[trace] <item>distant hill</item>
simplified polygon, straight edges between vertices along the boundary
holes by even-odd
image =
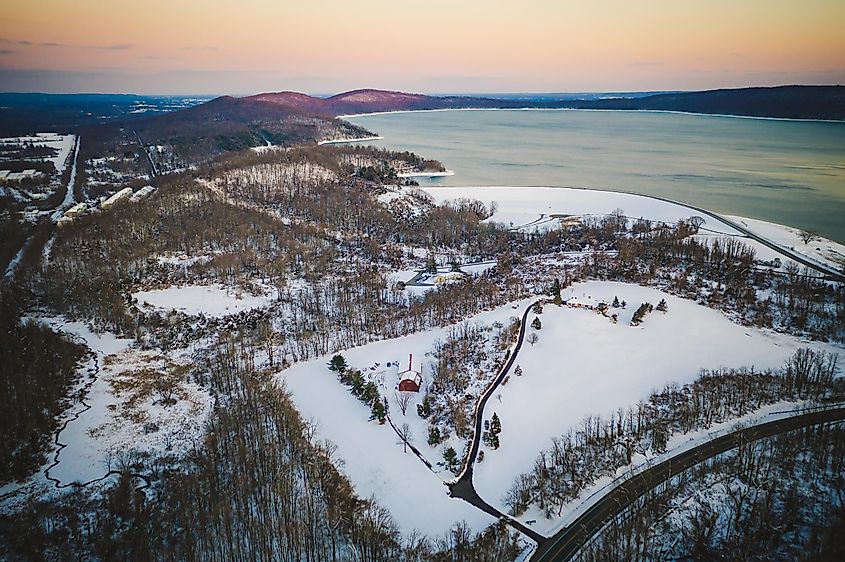
[[[524,105],[524,101],[464,96],[439,96],[372,89],[361,89],[342,93],[326,98],[320,98],[294,92],[266,93],[244,98],[281,105],[295,110],[330,116],[389,111],[457,108],[486,108],[519,107]]]
[[[293,110],[326,116],[404,110],[478,108],[561,108],[682,111],[694,113],[765,117],[845,120],[845,86],[781,86],[714,90],[698,92],[666,93],[600,99],[590,96],[585,99],[550,99],[542,94],[535,97],[528,95],[512,98],[453,96],[439,96],[370,89],[355,90],[324,98],[293,92],[266,93],[244,98],[279,105]]]
[[[654,110],[679,111],[695,113],[800,119],[818,119],[845,120],[845,86],[781,86],[733,89],[725,89],[696,92],[660,94],[633,99],[619,99],[587,100],[564,103],[563,107],[603,109]]]
[[[321,139],[369,136],[374,134],[361,127],[332,117],[326,113],[313,111],[307,107],[272,103],[258,99],[223,96],[188,108],[141,118],[117,120],[105,124],[82,126],[78,130],[83,139],[80,152],[83,159],[113,157],[125,162],[124,166],[146,174],[154,161],[154,172],[161,173],[185,168],[228,152],[268,145],[288,146]]]

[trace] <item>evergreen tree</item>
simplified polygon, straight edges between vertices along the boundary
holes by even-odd
[[[431,402],[430,398],[427,394],[421,404],[417,404],[417,411],[418,415],[422,418],[428,418],[431,413]]]
[[[344,357],[340,354],[335,354],[332,358],[328,364],[329,370],[336,372],[342,375],[345,373],[348,368],[348,365]]]
[[[537,315],[538,315],[542,314],[543,310],[542,302],[538,301],[533,305],[532,310],[532,312]]]
[[[514,372],[516,376],[521,376],[523,375],[523,371],[521,367],[521,365],[517,365]]]
[[[357,398],[363,400],[365,389],[365,384],[363,376],[360,370],[355,369],[351,371],[348,377],[348,383],[351,393]],[[365,400],[364,401],[369,403],[369,401]]]
[[[628,303],[624,300],[622,300],[621,303],[621,308],[624,309],[626,308],[627,304]]]
[[[656,308],[658,311],[665,312],[669,309],[666,302],[665,299],[661,299]]]
[[[640,324],[643,320],[645,315],[653,308],[651,304],[646,302],[641,304],[632,316],[631,325],[635,326]]]
[[[384,403],[379,399],[377,399],[372,403],[370,420],[378,420],[380,424],[384,424],[386,420],[386,411]]]
[[[437,426],[433,425],[429,427],[428,437],[427,441],[429,445],[433,447],[437,445],[442,442],[442,436],[440,431]]]
[[[496,450],[500,447],[500,443],[498,435],[494,433],[490,433],[490,440],[489,444],[490,448]]]
[[[533,320],[531,325],[533,329],[538,330],[540,330],[542,325],[541,321],[540,321],[539,317],[535,316]]]
[[[443,454],[444,461],[446,466],[450,471],[455,472],[459,464],[459,460],[456,452],[453,447],[450,446],[446,448]]]
[[[561,297],[561,285],[559,279],[555,278],[552,289],[551,294],[555,299],[557,305]]]
[[[433,254],[429,254],[427,260],[426,267],[426,271],[429,273],[436,273],[437,271],[437,265],[434,258]]]
[[[374,382],[370,381],[364,387],[362,396],[362,400],[366,403],[373,403],[379,401],[379,394],[377,385]]]
[[[490,433],[497,436],[501,431],[501,424],[500,419],[494,411],[490,424]]]
[[[619,308],[621,306],[618,296],[614,296],[614,298],[611,306],[615,308]]]

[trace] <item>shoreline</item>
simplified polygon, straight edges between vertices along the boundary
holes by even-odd
[[[828,259],[822,260],[811,252],[803,252],[793,246],[786,246],[782,242],[774,240],[759,228],[755,229],[753,225],[737,225],[736,221],[746,220],[752,223],[763,223],[779,230],[784,233],[790,234],[801,229],[792,226],[759,219],[714,211],[680,201],[659,196],[607,188],[592,188],[588,187],[537,185],[533,186],[422,186],[418,188],[428,193],[432,191],[446,192],[450,190],[459,190],[474,189],[495,191],[502,190],[536,189],[561,190],[570,190],[616,194],[642,198],[662,202],[700,212],[718,221],[722,224],[736,231],[750,233],[766,240],[763,244],[784,255],[791,253],[812,262],[816,265],[833,273],[838,277],[845,275],[842,265]],[[812,246],[827,244],[844,248],[845,244],[823,236],[818,235]]]
[[[348,143],[363,142],[377,140],[383,140],[385,137],[376,135],[377,136],[361,137],[346,139],[331,139],[318,141],[317,144],[318,146],[327,145]]]
[[[441,172],[432,172],[428,173],[424,172],[416,172],[398,173],[396,177],[403,178],[429,178],[450,177],[455,175],[453,171],[449,170],[446,170]]]
[[[448,112],[453,111],[539,111],[562,112],[566,111],[585,112],[645,113],[675,114],[693,116],[727,118],[769,121],[801,122],[820,123],[845,124],[845,120],[825,119],[772,117],[726,114],[704,113],[675,110],[665,110],[607,109],[583,108],[530,108],[448,108],[405,110],[397,110],[341,115],[336,116],[337,119],[348,119],[371,116],[412,113]]]

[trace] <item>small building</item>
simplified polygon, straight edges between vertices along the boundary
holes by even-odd
[[[156,188],[148,184],[130,196],[129,199],[130,202],[135,203],[145,198],[154,192]]]
[[[64,212],[63,216],[71,219],[75,218],[84,214],[87,209],[87,203],[81,202],[75,205]]]
[[[463,279],[465,275],[464,273],[459,271],[457,272],[451,271],[453,272],[441,273],[437,274],[434,279],[434,283],[439,285],[440,284],[446,283]]]
[[[413,369],[413,355],[409,354],[409,364],[407,369],[398,373],[399,378],[398,389],[401,392],[419,392],[422,382],[421,372]]]
[[[100,207],[104,209],[109,208],[117,202],[132,195],[133,191],[131,187],[127,187],[119,191],[103,201]]]
[[[589,295],[584,295],[580,297],[573,295],[563,301],[565,305],[574,308],[582,308],[592,310],[596,309],[599,303]]]

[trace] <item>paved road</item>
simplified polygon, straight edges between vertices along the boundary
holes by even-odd
[[[523,342],[526,331],[527,317],[535,303],[528,305],[522,315],[519,334],[515,345],[498,374],[477,403],[474,413],[474,433],[468,453],[465,457],[463,469],[455,482],[449,485],[451,496],[462,499],[493,516],[504,520],[509,524],[539,544],[546,539],[542,535],[496,509],[482,499],[474,488],[472,479],[474,467],[480,445],[485,405],[508,374],[515,361]]]
[[[742,233],[749,238],[758,242],[795,261],[827,276],[829,280],[845,283],[845,272],[809,259],[801,254],[758,235],[742,225],[707,209],[661,196],[607,189],[598,189],[569,186],[561,186],[570,189],[590,191],[600,191],[614,193],[623,193],[653,199],[688,208],[715,219]]]
[[[726,218],[712,211],[706,209],[659,196],[643,195],[650,198],[667,202],[686,207],[711,217],[744,234],[749,238],[758,242],[788,257],[794,261],[824,274],[831,280],[839,282],[845,282],[845,274],[843,272],[809,259],[798,253],[758,235],[742,225],[732,220]]]
[[[563,562],[573,557],[584,543],[596,533],[607,523],[634,503],[642,494],[678,473],[689,468],[702,461],[746,443],[804,427],[845,419],[845,406],[793,416],[745,428],[712,440],[675,456],[619,484],[568,526],[542,543],[530,560],[534,562]]]

